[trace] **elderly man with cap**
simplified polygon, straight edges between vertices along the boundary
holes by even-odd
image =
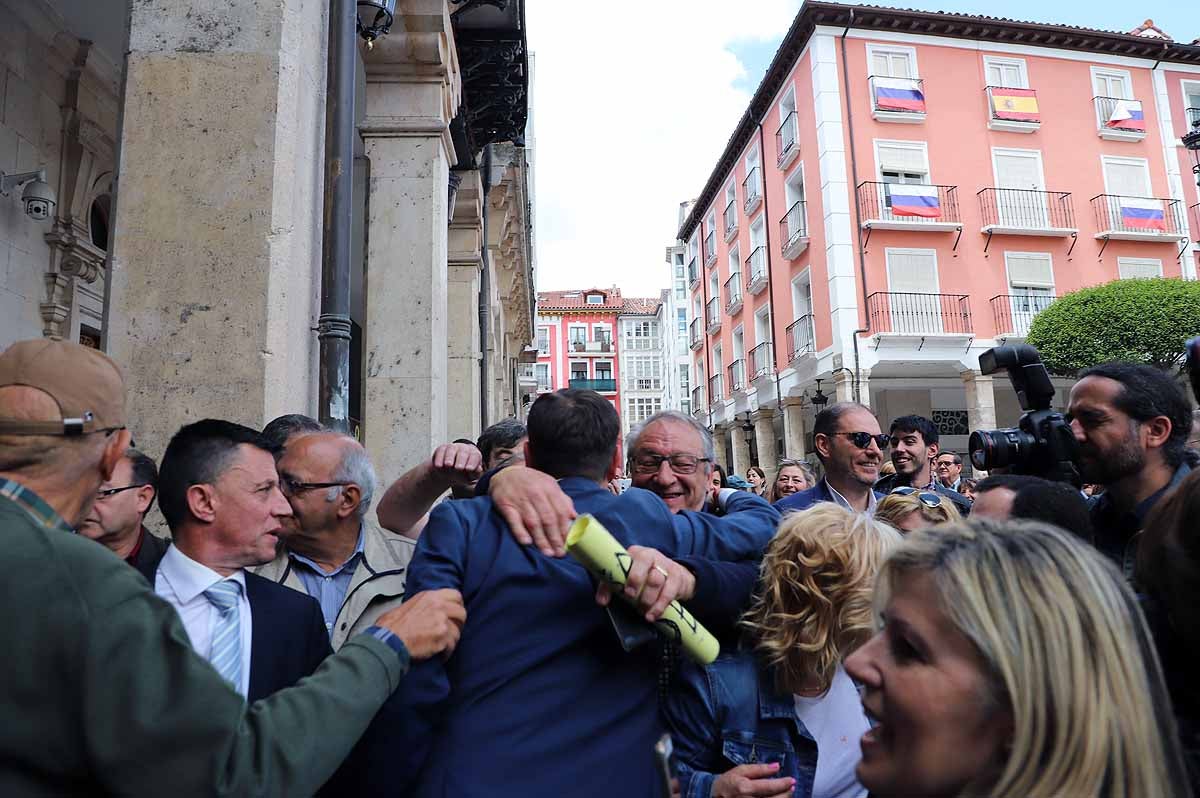
[[[313,794],[330,776],[399,683],[410,661],[453,650],[465,614],[456,591],[430,591],[379,618],[376,625],[346,644],[304,683],[249,706],[193,649],[175,611],[155,596],[145,581],[108,550],[73,533],[128,447],[122,376],[114,363],[99,352],[56,340],[20,341],[0,354],[0,560],[5,566],[5,601],[0,603],[0,648],[11,653],[0,665],[0,713],[6,720],[0,739],[0,795],[45,796],[69,794],[293,796]]]

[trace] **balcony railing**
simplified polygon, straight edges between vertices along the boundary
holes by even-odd
[[[741,285],[741,274],[734,272],[725,283],[724,287],[726,310],[731,315],[737,312],[741,308],[743,301]]]
[[[691,391],[692,403],[692,408],[693,412],[700,412],[706,408],[706,405],[703,386],[697,386]]]
[[[589,341],[576,341],[571,341],[570,351],[573,353],[589,353],[593,354],[604,353],[611,353],[613,349],[611,342],[607,340]]]
[[[1093,98],[1097,116],[1098,135],[1103,138],[1114,140],[1135,141],[1145,138],[1147,129],[1141,101],[1137,100],[1097,96]]]
[[[729,389],[731,393],[744,390],[746,386],[745,377],[745,362],[740,359],[731,362],[727,369]]]
[[[749,367],[751,380],[771,374],[774,369],[773,347],[771,342],[767,341],[759,344],[752,348],[749,354]]]
[[[1033,133],[1040,128],[1040,110],[1035,90],[1031,89],[988,86],[985,90],[987,95],[989,111],[988,128],[995,130],[1001,130],[1010,132]]]
[[[1027,293],[1012,295],[999,295],[990,299],[997,337],[1026,336],[1034,317],[1052,303],[1056,298],[1054,294]]]
[[[745,260],[745,266],[747,285],[747,290],[753,295],[758,295],[767,285],[767,260],[765,247],[757,246]]]
[[[570,388],[582,390],[589,390],[601,393],[611,393],[617,391],[615,379],[609,378],[598,378],[596,379],[570,379],[568,383]]]
[[[708,301],[706,308],[706,319],[707,329],[709,333],[714,332],[721,327],[722,313],[720,305],[720,301],[716,296]]]
[[[1182,214],[1182,204],[1180,200],[1109,195],[1098,195],[1091,200],[1097,227],[1097,238],[1136,240],[1178,240],[1186,236]]]
[[[1191,234],[1193,240],[1200,242],[1200,202],[1189,207],[1189,214],[1191,225]]]
[[[749,216],[755,211],[762,200],[761,193],[761,172],[758,167],[754,167],[748,173],[742,184],[745,199],[744,204],[744,209],[747,216]]]
[[[1077,232],[1071,193],[1005,188],[984,188],[978,192],[983,222],[982,232],[1026,235],[1069,236]]]
[[[735,200],[731,199],[726,206],[723,213],[723,222],[725,239],[727,243],[733,238],[737,231],[738,227],[738,217]]]
[[[916,123],[925,120],[926,108],[923,80],[914,78],[900,78],[881,76],[872,76],[868,78],[870,95],[872,103],[872,117],[879,121]]]
[[[887,333],[909,335],[969,335],[973,332],[968,295],[878,292],[868,296],[868,308],[871,330],[876,333]]]
[[[786,328],[787,350],[789,362],[805,354],[810,354],[815,351],[813,329],[813,317],[805,314],[795,321]]]
[[[898,184],[875,182],[862,182],[857,189],[857,196],[863,220],[861,225],[866,228],[909,230],[951,231],[961,228],[961,219],[957,198],[957,186],[922,184]]]
[[[689,344],[692,349],[699,349],[703,344],[703,335],[700,326],[701,319],[697,318],[691,321],[689,327]]]
[[[710,265],[715,262],[717,256],[714,231],[710,230],[704,240],[704,253],[706,265]]]
[[[797,137],[797,123],[796,112],[792,111],[786,116],[776,134],[776,142],[778,155],[777,164],[779,169],[785,169],[794,161],[799,152]]]
[[[807,228],[806,205],[805,200],[794,202],[780,222],[780,231],[783,244],[781,252],[784,259],[791,260],[796,258],[807,248],[809,237]]]
[[[689,286],[694,289],[699,279],[699,270],[697,266],[697,260],[694,256],[689,262],[687,267]]]
[[[722,385],[722,374],[716,374],[709,379],[708,388],[709,401],[712,403],[720,402],[723,398]]]

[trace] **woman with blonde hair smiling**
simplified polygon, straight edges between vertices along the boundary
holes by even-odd
[[[823,503],[785,518],[767,549],[761,568],[761,587],[744,619],[744,646],[721,656],[708,667],[684,664],[662,710],[672,734],[676,769],[683,798],[702,798],[740,795],[791,796],[803,798],[865,798],[866,792],[853,773],[859,758],[858,737],[869,728],[855,686],[842,667],[843,659],[871,636],[874,626],[872,595],[875,576],[888,551],[901,543],[896,530],[831,503]]]
[[[875,519],[889,524],[901,532],[906,534],[920,528],[954,522],[961,520],[961,515],[953,503],[934,492],[904,486],[893,489],[891,493],[879,501],[874,515]]]
[[[881,631],[846,660],[846,670],[864,687],[862,703],[876,725],[863,737],[858,779],[878,798],[920,797],[1057,798],[1179,798],[1190,795],[1159,665],[1135,597],[1118,572],[1088,545],[1056,527],[1033,522],[980,519],[915,531],[889,556],[879,576],[876,599],[883,621]]]

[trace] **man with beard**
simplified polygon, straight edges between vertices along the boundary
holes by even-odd
[[[890,427],[891,462],[897,471],[894,475],[882,477],[875,485],[876,490],[886,494],[899,487],[909,487],[937,493],[943,500],[952,503],[962,516],[967,516],[971,510],[971,502],[964,496],[935,478],[932,464],[934,460],[942,461],[943,456],[939,451],[939,433],[931,420],[916,414],[895,418]]]
[[[882,449],[888,445],[889,436],[882,433],[877,419],[867,407],[853,402],[839,402],[819,412],[814,422],[814,447],[825,469],[825,477],[814,487],[776,502],[774,506],[782,513],[805,509],[819,502],[832,501],[852,510],[873,515],[879,495],[872,489],[879,477],[879,470],[883,460]]]
[[[1129,577],[1136,559],[1136,537],[1151,509],[1191,471],[1185,459],[1185,446],[1191,423],[1190,405],[1182,390],[1167,373],[1143,364],[1112,362],[1086,369],[1071,391],[1067,416],[1079,446],[1078,463],[1083,482],[1104,485],[1105,493],[1094,505],[1091,512],[1097,548],[1120,566]]]

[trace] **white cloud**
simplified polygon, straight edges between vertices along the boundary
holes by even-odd
[[[731,46],[779,40],[790,27],[800,0],[741,0],[734,9],[719,0],[614,0],[598,4],[573,0],[527,0],[529,49],[536,55],[533,107],[535,131],[538,285],[541,290],[616,284],[628,295],[653,296],[669,284],[663,249],[674,241],[679,203],[698,194],[751,97],[734,86],[737,81],[757,85],[760,75],[747,76]]]

